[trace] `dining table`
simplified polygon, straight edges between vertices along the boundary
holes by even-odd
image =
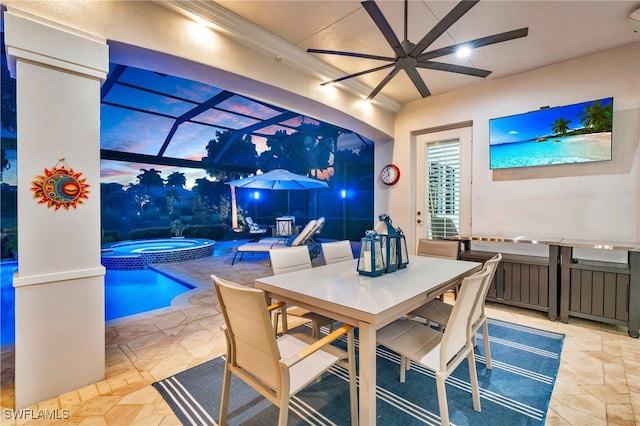
[[[376,425],[376,331],[425,303],[436,298],[449,289],[459,284],[461,279],[481,269],[481,263],[410,255],[407,267],[388,274],[375,277],[360,275],[357,270],[357,259],[256,279],[255,287],[264,290],[270,298],[304,308],[358,328],[359,338],[359,423],[365,425]]]

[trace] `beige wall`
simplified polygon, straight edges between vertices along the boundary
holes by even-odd
[[[640,74],[640,44],[634,44],[494,81],[440,96],[435,96],[406,105],[397,115],[395,126],[395,141],[383,145],[376,153],[376,171],[389,161],[398,164],[408,177],[417,165],[412,155],[417,135],[427,129],[468,121],[473,121],[472,164],[472,197],[462,202],[471,203],[472,220],[471,231],[477,235],[520,236],[640,242],[639,172]],[[556,106],[602,98],[614,96],[614,120],[613,161],[599,163],[553,166],[495,171],[489,170],[488,119],[539,109],[543,106]],[[402,179],[394,188],[384,188],[379,185],[376,194],[376,212],[388,211],[396,225],[408,230],[414,227],[416,205],[410,205],[416,190],[415,179]]]

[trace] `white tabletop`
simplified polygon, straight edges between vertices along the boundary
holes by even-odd
[[[339,263],[268,277],[257,279],[254,285],[277,299],[312,310],[312,311],[358,327],[359,332],[360,424],[370,426],[376,424],[376,331],[392,321],[434,298],[458,282],[460,278],[471,274],[482,267],[480,263],[464,261],[414,256],[410,256],[410,262],[407,268],[377,277],[370,277],[359,275],[356,269],[357,261]]]
[[[393,273],[375,277],[359,275],[356,269],[357,261],[339,263],[257,279],[256,286],[270,293],[288,297],[298,302],[305,302],[313,306],[329,303],[336,312],[360,311],[349,316],[372,323],[376,323],[376,317],[417,296],[432,293],[442,294],[442,288],[459,277],[479,268],[480,263],[418,256],[410,256],[410,262],[407,268],[401,269]]]

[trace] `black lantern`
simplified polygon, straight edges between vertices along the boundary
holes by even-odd
[[[407,267],[409,262],[407,245],[405,236],[402,230],[398,226],[396,229],[398,237],[397,245],[398,249],[398,257],[399,261],[398,268],[401,269]]]
[[[359,274],[373,277],[381,275],[385,270],[383,258],[381,239],[379,235],[374,231],[369,230],[365,232],[365,237],[361,239],[361,249],[358,261],[357,269]]]
[[[398,242],[398,235],[395,228],[392,225],[390,217],[386,213],[379,215],[379,220],[374,229],[380,236],[381,240],[383,258],[385,265],[385,272],[388,273],[395,272],[398,268],[399,264],[398,249],[399,249]]]

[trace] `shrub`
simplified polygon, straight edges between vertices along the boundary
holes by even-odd
[[[184,236],[191,238],[202,238],[216,240],[223,240],[225,233],[225,225],[194,225],[192,226],[188,226],[184,231]]]
[[[104,245],[104,243],[109,243],[113,242],[120,241],[119,233],[116,231],[103,231],[101,241]]]
[[[146,228],[136,229],[132,230],[129,234],[129,239],[134,240],[148,239],[157,238],[168,238],[172,235],[170,227],[156,227],[152,228]]]

